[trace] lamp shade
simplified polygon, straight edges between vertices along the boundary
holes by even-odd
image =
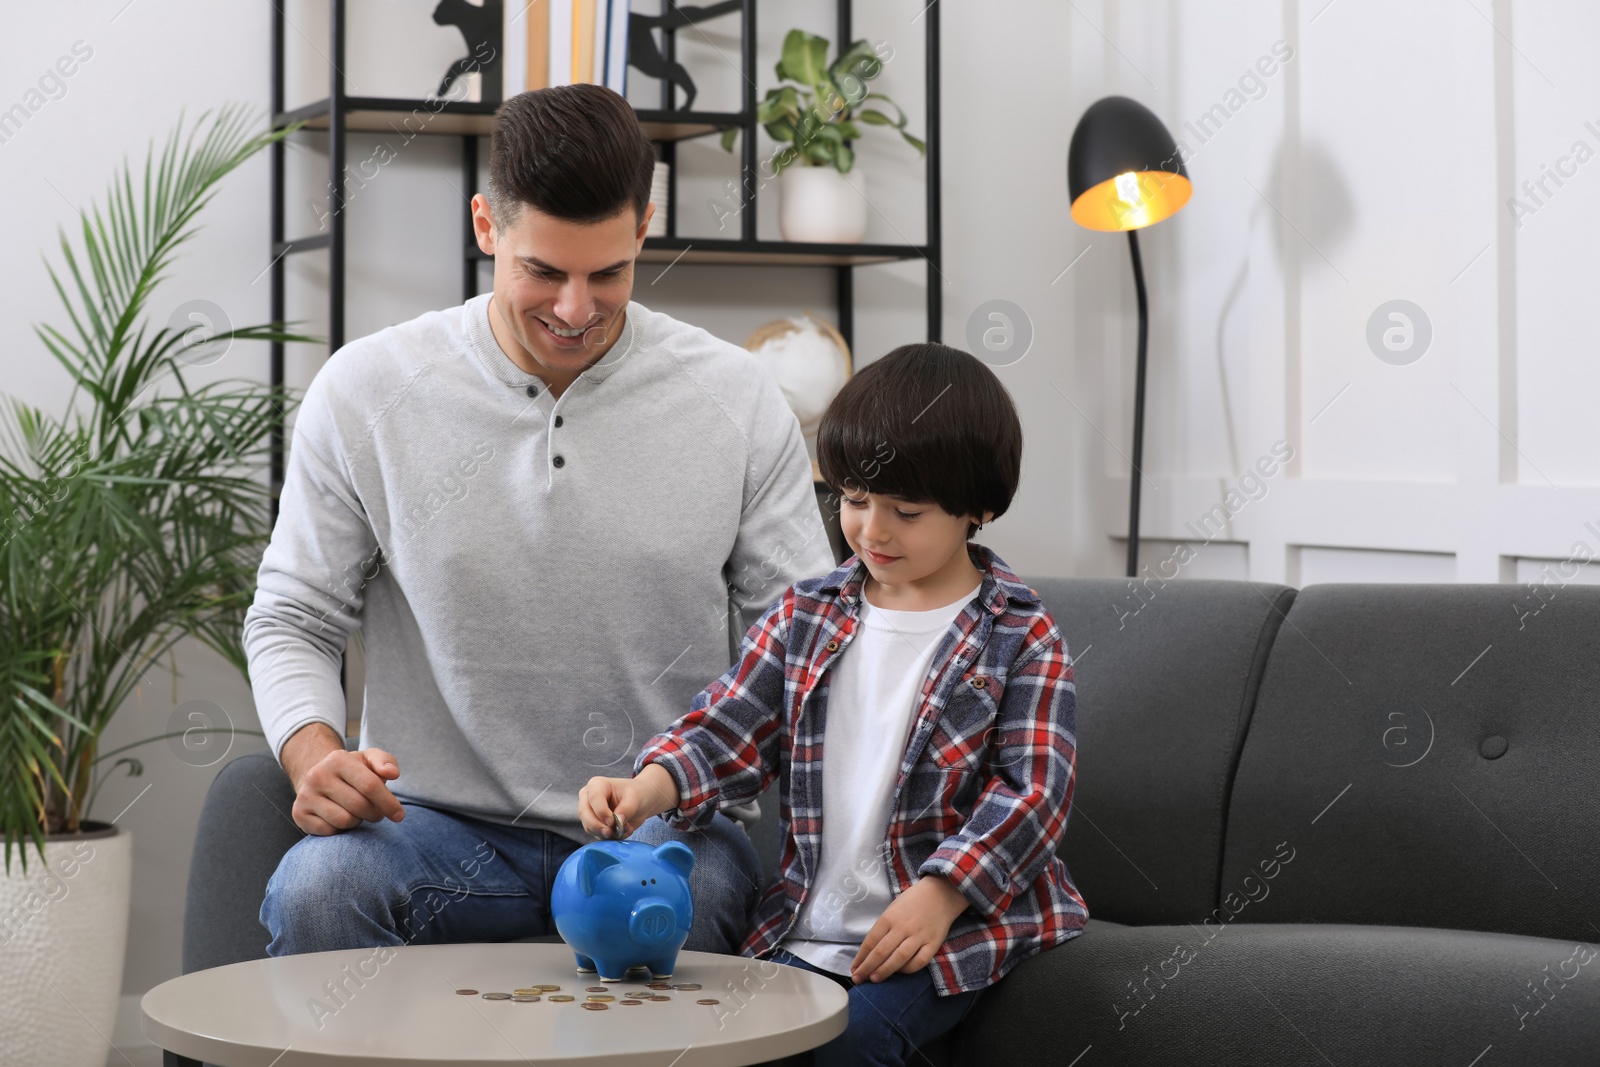
[[[1170,217],[1185,205],[1193,191],[1173,137],[1156,115],[1137,101],[1121,96],[1108,96],[1090,106],[1079,121],[1069,145],[1068,183],[1073,221],[1087,228],[1102,231],[1135,230]]]

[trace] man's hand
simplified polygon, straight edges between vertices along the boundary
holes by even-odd
[[[879,982],[896,973],[909,973],[922,969],[942,946],[952,923],[968,906],[968,902],[948,880],[937,874],[920,878],[892,901],[868,933],[851,964],[851,979],[858,984],[866,981]]]
[[[677,785],[669,772],[658,764],[652,763],[643,768],[637,777],[629,778],[595,776],[579,791],[578,800],[580,821],[587,832],[595,837],[623,839],[650,817],[676,807],[679,801]]]
[[[297,792],[292,811],[293,822],[308,835],[329,836],[352,828],[365,821],[375,822],[387,818],[399,823],[404,817],[403,807],[385,784],[400,775],[396,758],[378,747],[352,752],[346,751],[342,741],[327,725],[318,723],[296,731],[281,748],[281,762]]]

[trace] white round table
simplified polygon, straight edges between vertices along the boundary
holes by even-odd
[[[184,975],[151,989],[141,1000],[144,1033],[165,1052],[168,1066],[202,1061],[229,1067],[438,1067],[446,1065],[582,1064],[588,1067],[736,1067],[781,1058],[822,1045],[844,1031],[848,1016],[848,995],[838,983],[805,970],[742,957],[680,952],[672,984],[700,984],[697,991],[650,991],[642,970],[620,983],[603,983],[594,975],[578,975],[570,948],[560,943],[481,943],[344,950],[248,961]],[[489,1000],[481,995],[557,983],[572,1002]],[[615,999],[603,1011],[582,1008],[588,987],[604,985]],[[670,1000],[621,1005],[628,992],[663,994]]]

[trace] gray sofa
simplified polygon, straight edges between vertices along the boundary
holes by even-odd
[[[1200,1065],[1600,1064],[1600,783],[1600,588],[1478,585],[1321,585],[1299,590],[1247,582],[1044,579],[1033,583],[1058,619],[1077,665],[1079,777],[1062,854],[1093,916],[1080,938],[1025,962],[985,996],[951,1038],[923,1051],[932,1064]],[[203,811],[188,891],[183,955],[185,972],[266,955],[257,910],[278,857],[301,835],[287,816],[293,796],[277,764],[260,754],[235,759],[217,777]],[[777,852],[775,804],[768,795],[757,845],[770,874]]]

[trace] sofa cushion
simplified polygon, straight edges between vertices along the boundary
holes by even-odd
[[[1269,648],[1295,590],[1268,584],[1203,580],[1029,579],[1063,631],[1074,666],[1077,694],[1078,775],[1066,832],[1060,852],[1093,917],[1137,924],[1198,920],[1217,906],[1223,828],[1234,766]]]
[[[953,1064],[1040,1063],[1102,1067],[1179,1063],[1195,1067],[1265,1064],[1325,1067],[1329,1064],[1480,1064],[1590,1065],[1600,1044],[1600,963],[1594,948],[1565,941],[1455,931],[1336,925],[1228,925],[1207,936],[1192,925],[1113,927],[1091,921],[1079,937],[1023,963],[982,997],[954,1036]]]
[[[1600,936],[1600,588],[1571,586],[1539,592],[1510,585],[1325,585],[1306,588],[1296,598],[1273,649],[1241,758],[1230,809],[1221,904],[1244,922],[1329,922],[1430,926],[1588,940]],[[1269,884],[1260,877],[1261,864],[1280,852],[1294,856]],[[1521,993],[1523,976],[1508,977],[1513,996]],[[1505,1015],[1504,1001],[1484,1008]]]

